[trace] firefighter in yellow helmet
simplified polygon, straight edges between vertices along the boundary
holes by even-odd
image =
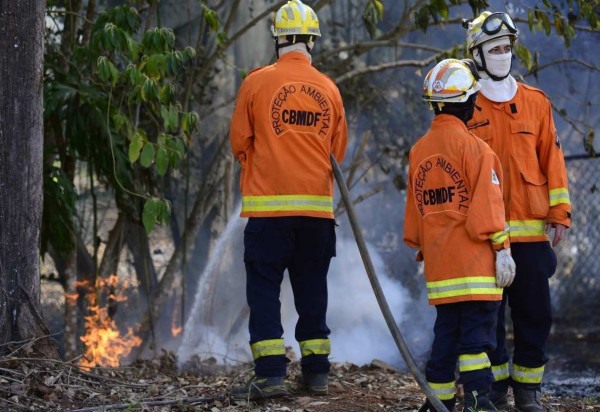
[[[313,10],[299,0],[290,0],[275,13],[272,29],[278,58],[276,63],[251,71],[240,86],[230,128],[230,141],[233,154],[241,164],[242,217],[249,218],[244,234],[246,277],[247,285],[246,296],[250,311],[249,328],[251,349],[255,363],[254,375],[246,384],[233,389],[233,396],[242,399],[267,398],[289,394],[284,382],[287,362],[280,311],[280,287],[286,268],[290,277],[298,319],[294,335],[299,344],[304,387],[312,395],[328,394],[328,383],[330,344],[326,315],[328,298],[327,275],[331,259],[335,254],[336,235],[333,208],[333,173],[329,158],[332,153],[340,163],[344,157],[347,139],[347,127],[341,95],[334,82],[311,65],[311,52],[315,40],[321,35],[317,16]]]
[[[553,119],[551,103],[541,90],[516,81],[510,74],[514,43],[518,36],[518,30],[512,18],[507,13],[486,11],[470,22],[464,22],[467,29],[467,47],[477,65],[481,78],[481,89],[473,119],[466,126],[489,145],[500,158],[505,175],[503,194],[513,257],[516,263],[516,277],[511,287],[505,289],[498,322],[497,349],[489,354],[495,379],[491,399],[499,409],[508,409],[507,390],[512,385],[517,410],[525,412],[543,411],[541,400],[541,383],[547,358],[545,347],[552,323],[549,281],[556,269],[557,259],[552,247],[560,242],[570,225],[571,212],[565,164],[560,142]],[[513,369],[509,371],[510,358],[505,343],[505,309],[507,302],[511,310],[514,334]],[[548,239],[553,229],[552,244]]]
[[[404,226],[404,241],[408,246],[420,249],[416,260],[424,260],[424,272],[429,303],[437,308],[431,355],[426,367],[426,380],[449,411],[453,410],[456,398],[456,383],[455,374],[457,362],[465,394],[464,411],[496,411],[488,397],[493,379],[487,352],[494,349],[497,312],[502,296],[502,288],[510,285],[514,276],[514,263],[511,258],[505,221],[501,186],[503,178],[499,159],[487,145],[467,130],[466,123],[472,116],[479,88],[474,63],[468,60],[447,59],[440,62],[425,76],[423,87],[423,100],[429,103],[435,112],[435,116],[427,133],[416,142],[410,151],[408,186]],[[435,410],[427,401],[420,411]]]

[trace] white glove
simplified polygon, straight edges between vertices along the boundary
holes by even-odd
[[[514,279],[515,275],[516,266],[511,254],[510,248],[500,250],[496,254],[496,282],[497,286],[502,288],[507,287],[511,285]]]

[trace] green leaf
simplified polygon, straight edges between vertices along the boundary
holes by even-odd
[[[519,58],[521,62],[528,70],[532,68],[533,63],[531,54],[529,50],[523,45],[520,43],[515,43],[515,52],[516,54]]]
[[[160,201],[159,206],[158,218],[159,222],[164,223],[169,223],[171,214],[171,206],[169,201],[165,199],[164,199]]]
[[[151,78],[155,79],[159,79],[164,72],[165,64],[165,55],[158,53],[150,56],[142,63],[141,68],[146,75]]]
[[[182,131],[187,134],[191,134],[196,128],[198,123],[199,117],[197,113],[195,112],[188,112],[183,115],[182,120]]]
[[[186,147],[184,141],[181,137],[173,137],[166,142],[169,155],[170,166],[174,169],[178,168],[186,152]]]
[[[103,81],[108,81],[110,78],[110,73],[109,62],[106,56],[100,56],[97,61],[97,64],[99,76]]]
[[[132,137],[129,149],[128,156],[129,154],[129,159],[132,164],[136,162],[140,155],[141,150],[144,144],[144,137],[137,131]]]
[[[533,11],[530,10],[528,13],[528,20],[529,30],[532,32],[534,32],[534,15]]]
[[[142,166],[147,168],[151,165],[154,160],[155,156],[155,149],[153,144],[149,142],[148,142],[144,144],[141,154],[140,162]]]
[[[551,24],[549,19],[547,15],[545,14],[546,13],[542,14],[542,22],[545,32],[546,35],[550,35],[551,33]]]
[[[156,155],[156,165],[159,175],[164,176],[166,173],[168,169],[169,163],[169,157],[167,151],[164,147],[159,147],[159,148]]]
[[[137,60],[139,53],[139,47],[138,43],[136,43],[134,39],[133,39],[129,36],[127,36],[126,41],[126,49],[130,56],[132,60]]]
[[[413,18],[415,24],[421,31],[426,32],[429,22],[429,14],[430,16],[429,10],[427,6],[423,6],[425,7],[421,7],[418,11],[414,13]]]
[[[203,5],[204,17],[205,22],[207,23],[211,30],[216,31],[218,30],[219,26],[219,18],[217,13],[213,10]]]
[[[109,60],[108,65],[110,73],[111,82],[113,86],[116,84],[119,78],[119,72],[115,65],[111,62]]]
[[[143,101],[150,101],[157,97],[156,84],[151,78],[146,78],[143,85],[141,89],[141,96]]]
[[[376,36],[377,28],[377,24],[382,20],[383,16],[383,5],[380,1],[374,0],[369,0],[365,7],[362,18],[366,28],[371,38],[373,38]]]
[[[163,44],[165,51],[173,48],[175,41],[175,35],[172,29],[170,28],[161,28],[160,31],[161,37],[163,41]]]
[[[587,135],[584,137],[583,142],[584,149],[588,154],[588,155],[592,157],[596,157],[597,154],[595,150],[594,141],[595,137],[594,134],[594,130],[590,128],[588,131]]]
[[[163,127],[165,130],[169,130],[169,112],[167,107],[165,106],[161,106],[160,110],[161,116],[163,120]]]
[[[128,69],[127,67],[127,72],[129,79],[129,81],[132,86],[141,85],[146,78],[140,70],[133,64],[129,64]]]
[[[128,125],[128,118],[122,114],[120,113],[116,113],[112,116],[112,120],[116,131],[119,132],[124,128],[122,127],[127,127]]]
[[[160,90],[159,95],[159,99],[162,104],[169,104],[175,95],[175,85],[169,82],[163,85]]]
[[[449,15],[449,9],[447,4],[445,0],[431,0],[431,5],[435,8],[436,12],[440,14],[441,15],[443,19],[447,19]]]
[[[170,129],[171,131],[175,131],[178,129],[179,125],[179,110],[178,106],[174,105],[170,105],[169,108],[169,121]]]
[[[136,32],[138,28],[141,21],[140,20],[139,15],[136,8],[132,7],[128,7],[127,10],[127,20],[129,32],[132,33]]]
[[[228,37],[226,33],[224,31],[220,31],[218,32],[217,33],[217,41],[218,45],[223,46],[225,46],[226,45],[228,41]]]
[[[188,61],[195,57],[196,56],[196,52],[195,49],[189,46],[188,46],[183,50],[182,54],[185,60]]]
[[[159,212],[160,202],[155,199],[147,199],[144,205],[142,217],[143,224],[145,228],[147,234],[150,234],[156,224]]]

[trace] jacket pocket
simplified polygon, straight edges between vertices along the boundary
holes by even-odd
[[[547,178],[538,170],[525,169],[520,171],[525,183],[529,207],[529,213],[534,217],[546,218],[549,210],[549,200]],[[526,159],[521,159],[522,162],[526,162]]]
[[[511,149],[512,155],[522,157],[534,156],[537,157],[536,150],[539,132],[539,122],[534,120],[529,121],[511,121],[510,124],[512,140],[511,145]]]

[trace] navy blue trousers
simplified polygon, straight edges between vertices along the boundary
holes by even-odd
[[[437,383],[446,383],[455,381],[457,362],[460,355],[488,352],[495,348],[495,334],[498,311],[500,301],[467,301],[463,302],[436,305],[437,315],[434,326],[434,338],[430,358],[426,366],[426,378],[428,382]],[[480,391],[489,388],[493,381],[492,371],[488,368],[461,373],[459,382],[463,384],[465,392]]]
[[[506,332],[505,319],[506,305],[508,304],[513,325],[514,341],[513,364],[531,368],[537,368],[545,365],[548,359],[546,353],[546,344],[552,324],[552,317],[549,284],[549,278],[554,274],[557,264],[557,258],[549,242],[511,243],[511,252],[516,265],[516,276],[510,287],[504,289],[502,304],[500,308],[497,331],[497,346],[495,351],[488,354],[493,365],[501,365],[509,362],[509,356],[506,344]],[[509,383],[507,379],[494,384],[494,389],[502,391],[507,389]]]
[[[295,308],[299,316],[295,330],[295,337],[298,342],[314,339],[327,339],[331,332],[326,323],[326,314],[328,302],[327,275],[331,258],[335,255],[335,221],[331,219],[296,216],[292,217],[250,218],[244,232],[244,257],[247,279],[246,291],[250,314],[249,326],[250,336],[250,344],[261,341],[282,338],[280,288],[286,268],[289,275],[294,297]],[[288,361],[285,355],[261,356],[255,360],[255,374],[261,376],[285,376]],[[301,364],[303,372],[314,373],[328,373],[330,368],[330,363],[326,354],[313,354],[302,358]]]

